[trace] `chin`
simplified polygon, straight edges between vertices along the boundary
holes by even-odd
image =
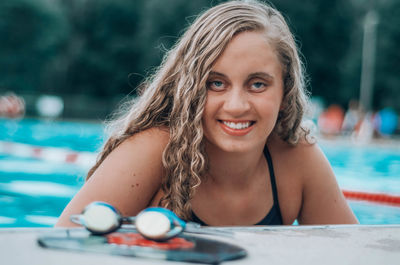
[[[212,147],[210,148],[215,149],[217,149],[224,152],[231,153],[246,153],[251,152],[259,148],[257,148],[261,144],[263,143],[251,143],[244,141],[245,142],[229,141],[222,141],[224,142],[216,143],[209,143]]]

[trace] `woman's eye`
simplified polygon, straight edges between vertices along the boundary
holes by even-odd
[[[214,81],[212,82],[213,86],[218,87],[222,87],[223,85],[224,84],[220,81]]]
[[[263,91],[266,87],[268,85],[262,82],[255,82],[251,84],[251,89],[255,91]]]
[[[221,81],[219,81],[215,80],[217,81],[212,81],[208,82],[208,88],[210,88],[212,90],[218,90],[216,91],[224,89],[224,83]]]

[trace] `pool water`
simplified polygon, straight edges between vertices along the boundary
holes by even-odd
[[[350,141],[343,142],[339,141],[320,141],[322,149],[329,160],[337,177],[340,186],[344,189],[373,192],[382,192],[396,195],[400,195],[400,142],[393,142],[393,144],[377,145],[362,145],[353,143]]]
[[[0,227],[37,227],[54,225],[62,210],[84,182],[88,168],[74,163],[69,163],[48,161],[31,157],[14,156],[0,152]],[[103,127],[98,123],[68,122],[57,122],[30,120],[13,121],[0,119],[0,141],[21,143],[36,146],[50,146],[65,150],[96,152],[101,146],[103,135]]]
[[[339,185],[343,190],[358,191],[373,193],[382,193],[391,195],[400,196],[400,142],[394,142],[391,144],[362,145],[348,141],[320,141],[321,147],[331,164],[335,173]],[[400,224],[400,207],[382,204],[360,201],[348,200],[349,204],[356,215],[361,224]]]
[[[89,166],[75,163],[67,163],[55,160],[45,160],[27,156],[13,155],[0,150],[0,227],[46,227],[54,225],[62,210],[84,182],[85,176]],[[332,165],[341,188],[350,190],[387,193],[400,196],[400,149],[391,147],[361,146],[354,146],[350,148],[346,143],[340,144],[324,141],[320,143],[322,148]],[[103,139],[103,127],[100,123],[77,122],[55,122],[26,119],[19,121],[0,119],[0,141],[21,143],[28,146],[56,147],[61,150],[79,152],[97,152],[101,146]],[[400,207],[357,201],[348,201],[351,207],[355,213],[361,224],[400,224]]]

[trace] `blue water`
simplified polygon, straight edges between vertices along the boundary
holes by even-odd
[[[333,141],[327,142],[321,142],[323,151],[328,158],[338,179],[340,186],[344,189],[350,189],[363,191],[391,193],[400,195],[400,142],[382,145],[357,145],[350,142],[338,143]]]
[[[88,167],[81,165],[50,161],[45,161],[27,157],[16,156],[4,153],[0,151],[0,227],[47,227],[53,225],[67,203],[78,190],[83,183]],[[332,165],[341,188],[351,190],[388,193],[400,196],[400,148],[391,147],[363,146],[349,146],[341,143],[321,142],[322,148]],[[13,121],[0,119],[0,141],[15,142],[44,147],[49,146],[70,150],[96,152],[101,146],[103,139],[103,126],[98,123],[68,122],[49,122],[26,119],[19,121]],[[357,201],[348,201],[351,207],[355,213],[361,224],[400,224],[400,207]]]
[[[88,168],[73,164],[45,161],[36,159],[13,156],[0,152],[0,227],[31,227],[52,226],[65,206],[83,183]],[[67,122],[57,122],[30,120],[13,121],[0,119],[0,141],[10,141],[37,146],[48,146],[79,151],[95,152],[100,148],[103,138],[103,127],[97,123]]]

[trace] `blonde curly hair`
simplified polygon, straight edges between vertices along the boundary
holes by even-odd
[[[208,166],[207,156],[204,149],[202,119],[203,111],[206,100],[206,83],[213,64],[222,53],[232,38],[243,31],[254,31],[264,33],[272,47],[274,48],[283,67],[284,96],[282,104],[283,108],[279,115],[274,131],[286,142],[293,145],[297,144],[300,138],[308,133],[300,126],[307,99],[304,86],[303,66],[299,57],[295,41],[282,15],[269,5],[254,1],[232,1],[218,5],[206,11],[197,18],[175,45],[165,56],[161,64],[152,76],[146,79],[142,84],[143,90],[139,98],[127,103],[123,109],[123,115],[109,125],[112,132],[98,158],[96,163],[89,172],[88,179],[108,155],[113,150],[126,139],[139,132],[154,127],[168,127],[170,132],[170,139],[163,153],[163,164],[165,171],[162,181],[162,190],[164,194],[160,202],[161,206],[171,209],[179,216],[186,220],[190,220],[192,216],[190,200],[206,174]]]

